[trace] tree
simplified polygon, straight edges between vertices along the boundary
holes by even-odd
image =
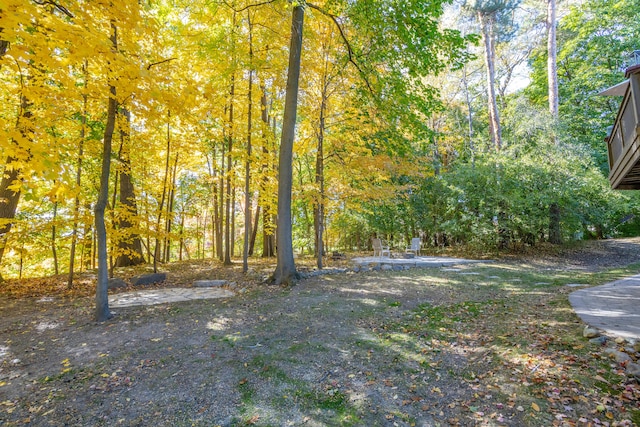
[[[554,120],[557,120],[558,116],[558,106],[559,102],[558,89],[557,62],[556,24],[556,0],[547,0],[548,9],[547,10],[547,32],[548,36],[547,47],[547,63],[549,110],[551,115]]]
[[[277,264],[272,280],[277,285],[290,284],[298,278],[293,253],[291,207],[293,144],[294,143],[301,56],[302,46],[302,35],[304,20],[304,5],[296,3],[292,10],[292,19],[286,94],[279,156],[278,179],[278,221],[276,239],[277,237]]]
[[[496,62],[495,58],[497,38],[500,28],[497,28],[500,20],[506,14],[516,6],[511,0],[475,0],[469,4],[475,14],[480,27],[480,32],[484,49],[483,48],[486,71],[487,99],[489,118],[489,130],[492,143],[497,150],[502,149],[502,132],[496,94],[495,66]]]
[[[115,128],[118,105],[117,99],[116,87],[110,84],[107,111],[107,119],[104,131],[102,161],[99,192],[97,201],[94,209],[95,215],[95,224],[98,242],[98,276],[96,292],[96,305],[95,316],[97,321],[105,321],[112,317],[108,304],[108,264],[107,237],[105,221],[105,212],[108,196],[110,167],[113,135]],[[117,40],[117,28],[113,21],[111,23],[112,34],[110,38],[113,51],[117,52],[118,47]]]

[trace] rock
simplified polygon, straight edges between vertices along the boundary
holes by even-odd
[[[627,362],[631,361],[631,357],[627,354],[614,349],[606,349],[604,352],[611,358],[615,359],[616,362],[620,363]]]
[[[133,286],[142,286],[151,284],[160,283],[166,280],[166,273],[154,273],[150,274],[145,274],[131,278],[131,282]]]
[[[628,363],[626,366],[626,373],[629,375],[636,376],[634,377],[640,378],[640,365],[636,363]]]
[[[633,345],[633,347],[635,351],[640,353],[640,341],[636,341]]]
[[[615,343],[620,345],[621,344],[627,343],[626,342],[625,338],[619,337],[615,339]]]
[[[390,265],[388,264],[384,264],[381,266],[381,270],[385,271],[389,271],[393,269],[394,268]]]
[[[108,289],[112,289],[123,288],[127,287],[127,284],[123,279],[119,278],[110,278],[108,282]]]
[[[598,337],[594,338],[593,338],[589,340],[589,342],[594,344],[601,345],[605,345],[607,341],[607,337],[603,336]]]
[[[583,331],[583,337],[588,338],[594,338],[600,336],[600,332],[596,329],[588,326],[586,326]]]
[[[224,285],[227,284],[227,280],[197,280],[193,282],[193,286],[196,287],[219,287]]]

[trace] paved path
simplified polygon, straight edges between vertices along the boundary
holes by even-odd
[[[603,285],[579,290],[570,294],[569,299],[574,309],[583,321],[593,327],[603,330],[607,333],[625,338],[640,339],[640,274]]]
[[[352,262],[357,265],[363,266],[375,264],[386,265],[399,265],[419,268],[440,267],[462,264],[486,262],[491,262],[489,261],[482,261],[448,257],[424,256],[419,256],[412,258],[402,258],[376,257],[370,256],[372,257],[363,257],[353,258]]]
[[[231,290],[215,287],[213,288],[170,288],[156,289],[150,290],[148,289],[116,294],[109,296],[109,306],[114,308],[121,307],[128,307],[138,305],[150,305],[174,302],[186,301],[200,299],[226,298],[235,295]]]

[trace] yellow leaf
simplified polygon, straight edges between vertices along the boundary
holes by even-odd
[[[540,410],[540,407],[534,402],[535,403],[531,403],[533,404],[531,405],[533,409],[537,412],[541,411]]]
[[[102,373],[101,376],[101,377],[106,378],[110,377],[108,376],[110,375],[106,373]]]

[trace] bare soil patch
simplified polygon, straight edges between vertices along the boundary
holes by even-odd
[[[583,325],[570,309],[566,284],[578,280],[594,283],[638,271],[624,266],[640,261],[640,239],[597,241],[564,252],[542,256],[509,257],[490,264],[461,266],[457,269],[430,269],[396,272],[348,273],[309,278],[290,288],[268,287],[261,282],[272,266],[254,263],[252,275],[242,275],[238,266],[223,268],[217,264],[193,262],[170,266],[166,286],[187,286],[195,279],[226,279],[235,283],[235,298],[116,309],[115,319],[100,324],[93,321],[92,279],[71,291],[64,290],[64,278],[7,283],[0,297],[0,424],[45,426],[140,425],[382,426],[445,425],[631,425],[638,420],[638,382],[579,334]]]

